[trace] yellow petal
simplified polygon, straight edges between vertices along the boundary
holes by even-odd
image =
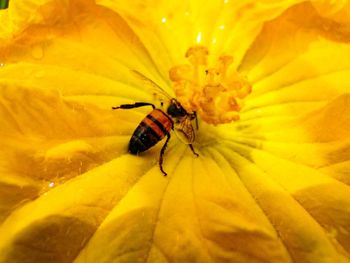
[[[70,69],[72,75],[76,71],[83,71],[99,77],[129,85],[140,85],[135,77],[130,76],[130,69],[142,71],[160,84],[164,83],[142,43],[122,18],[103,7],[96,6],[88,1],[76,2],[77,1],[68,2],[66,6],[62,6],[53,1],[43,4],[37,2],[23,6],[16,1],[12,1],[8,12],[22,12],[29,13],[28,8],[32,8],[31,13],[35,16],[39,9],[48,19],[40,20],[40,27],[37,22],[30,19],[26,22],[24,31],[17,32],[18,36],[16,35],[9,37],[4,32],[5,40],[0,43],[0,62],[2,67],[19,62],[49,66],[55,66],[48,69],[56,72],[59,77],[60,70]],[[33,73],[32,77],[45,77],[46,69],[43,67],[31,73],[14,69],[24,74],[24,78]],[[67,13],[64,21],[51,21],[56,15],[55,11],[62,13]],[[8,16],[7,20],[14,24],[15,17]],[[109,88],[105,90],[106,95],[110,94]],[[5,71],[4,77],[10,77]],[[104,85],[95,85],[99,88]],[[0,32],[0,37],[4,34]],[[109,86],[113,86],[110,81]],[[116,86],[120,83],[114,83]]]
[[[112,9],[117,13],[121,15],[135,31],[142,41],[159,68],[166,77],[168,69],[175,65],[183,63],[185,54],[188,48],[196,44],[208,46],[213,54],[228,52],[236,57],[234,63],[238,65],[242,57],[253,41],[261,29],[263,23],[274,18],[289,7],[299,2],[294,0],[279,1],[278,3],[267,4],[263,2],[249,1],[238,2],[217,0],[208,2],[194,0],[190,1],[147,1],[147,5],[144,1],[134,1],[130,3],[123,1],[99,0],[98,3]]]
[[[0,92],[0,106],[1,126],[0,130],[1,142],[1,188],[7,189],[1,192],[1,203],[2,217],[6,215],[22,202],[26,200],[36,198],[41,192],[89,170],[126,152],[126,144],[135,125],[127,119],[132,116],[132,112],[125,116],[124,112],[113,112],[100,110],[89,104],[70,102],[62,99],[57,92],[45,89],[7,85],[2,82]],[[140,114],[134,118],[143,118]]]
[[[139,259],[152,262],[158,261],[165,262],[169,260],[182,261],[199,260],[204,262],[213,261],[258,262],[263,259],[272,262],[290,262],[290,259],[273,228],[256,205],[245,188],[241,185],[232,169],[226,165],[227,170],[223,170],[210,158],[204,156],[193,161],[192,156],[186,155],[178,164],[169,180],[162,180],[153,172],[147,173],[109,215],[75,262],[111,262],[111,260],[133,262]],[[174,153],[167,160],[172,163],[178,163],[172,159],[177,158],[178,154]]]
[[[278,132],[275,124],[279,126],[278,130],[283,130],[284,125],[291,126],[294,120],[307,113],[311,113],[330,102],[338,96],[350,90],[348,76],[350,65],[346,54],[350,54],[349,46],[346,42],[347,35],[332,31],[325,32],[323,26],[327,24],[310,4],[305,3],[291,8],[276,19],[265,24],[264,28],[247,54],[240,68],[248,73],[249,80],[253,80],[253,93],[245,99],[245,107],[241,115],[242,122],[237,125],[239,129],[245,129],[245,132],[260,133],[271,133]],[[303,138],[285,133],[283,137],[290,141],[303,140]],[[264,137],[269,137],[269,134],[264,134]],[[335,40],[336,35],[341,36]],[[332,36],[327,34],[334,32]]]
[[[329,22],[320,16],[312,5],[308,3],[304,3],[295,6],[289,9],[279,17],[265,24],[263,29],[246,55],[240,68],[245,71],[249,71],[248,78],[259,86],[254,85],[257,95],[275,88],[269,86],[270,83],[260,83],[260,79],[263,82],[275,79],[275,82],[271,81],[273,86],[279,87],[283,87],[287,84],[291,85],[298,81],[305,80],[347,69],[349,65],[347,60],[341,55],[348,51],[348,42],[350,34],[343,30],[342,26],[333,29],[329,29]]]
[[[294,191],[314,182],[316,186],[324,185],[323,191],[327,186],[321,181],[327,182],[323,177],[312,174],[312,170],[303,168],[283,160],[282,161],[267,154],[244,146],[236,145],[232,145],[231,151],[221,149],[217,150],[226,157],[233,167],[238,170],[240,178],[249,191],[259,204],[262,209],[275,228],[294,262],[327,262],[331,261],[347,262],[347,247],[345,247],[347,240],[341,240],[341,236],[334,237],[332,227],[335,225],[341,226],[340,221],[333,225],[325,233],[324,225],[320,225],[323,215],[327,215],[327,209],[322,210],[322,216],[314,214],[311,207],[319,203],[312,196],[317,197],[322,194],[322,189],[315,195],[309,196],[307,190],[301,194]],[[335,199],[338,201],[343,200],[349,200],[350,194],[349,189],[343,186],[339,183],[328,179],[329,187],[333,182],[335,187],[332,192],[334,195],[337,183],[342,186],[340,192]],[[348,214],[347,208],[344,207],[341,212],[333,214],[332,216],[341,218],[342,224],[349,225],[345,218]]]
[[[98,167],[62,185],[43,195],[12,213],[0,227],[0,252],[0,262],[68,262],[73,260],[86,243],[112,207],[120,201],[130,188],[139,178],[151,163],[148,158],[139,158],[131,156],[123,156]]]
[[[350,20],[350,2],[347,0],[344,1],[340,0],[335,1],[325,0],[313,0],[312,3],[320,14],[324,17],[334,20],[337,23],[344,24],[348,24],[349,26]]]
[[[245,134],[243,129],[242,137],[231,143],[232,153],[235,157],[228,157],[234,167],[238,170],[242,180],[256,197],[262,208],[268,213],[277,208],[282,197],[273,196],[274,199],[263,200],[269,188],[267,182],[273,184],[276,191],[281,191],[285,205],[278,215],[289,214],[289,219],[294,222],[303,217],[303,223],[295,224],[300,228],[304,223],[308,231],[316,231],[320,233],[306,233],[321,243],[315,247],[310,248],[310,255],[299,254],[306,246],[300,251],[288,250],[293,254],[304,259],[309,257],[318,262],[318,250],[325,252],[338,260],[344,261],[340,254],[346,256],[349,248],[350,219],[349,215],[350,199],[350,190],[348,177],[350,169],[349,162],[349,140],[350,136],[349,125],[349,95],[345,94],[335,99],[326,105],[313,112],[300,117],[293,121],[284,121],[290,125],[277,125],[276,121],[265,123],[270,127],[264,133],[258,132]],[[288,249],[291,244],[295,245],[293,240],[288,240],[305,232],[300,229],[288,228],[288,236],[284,236],[285,229],[279,230],[278,225],[275,225]],[[287,203],[297,218],[290,218],[292,213],[284,210]],[[276,219],[271,215],[270,219],[279,224],[283,222],[283,218]],[[230,154],[222,150],[219,151],[226,155]],[[264,180],[264,186],[259,186]],[[321,234],[325,231],[326,235]]]
[[[347,5],[339,5],[328,13],[319,0],[298,5],[299,1],[236,1],[145,2],[97,1],[98,5],[91,1],[30,1],[23,5],[20,0],[12,0],[10,9],[1,13],[0,43],[0,221],[0,262],[138,262],[195,262],[349,262],[350,203],[349,174],[349,98],[344,93],[349,91],[348,73],[349,67],[346,22],[335,19]],[[195,158],[187,145],[179,144],[174,135],[164,157],[164,167],[169,177],[163,177],[157,163],[161,144],[140,156],[126,155],[128,139],[148,110],[112,111],[110,106],[152,99],[147,88],[130,72],[137,69],[168,90],[168,68],[182,62],[184,52],[197,41],[206,44],[213,53],[228,52],[234,56],[236,65],[254,82],[252,95],[248,97],[240,122],[214,127],[201,123],[194,146],[201,156]],[[335,21],[342,26],[328,28]]]

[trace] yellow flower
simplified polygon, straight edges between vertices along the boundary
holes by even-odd
[[[9,9],[0,11],[0,262],[263,262],[350,262],[350,44],[350,2],[324,0],[304,1],[234,0],[206,1],[30,0],[11,0]],[[139,101],[159,103],[131,70],[138,70],[173,95],[176,91],[188,110],[203,110],[193,148],[200,154],[197,159],[188,147],[173,135],[164,157],[164,168],[169,174],[164,178],[158,167],[159,151],[164,141],[139,156],[128,155],[127,147],[131,134],[150,109],[111,110],[112,106]],[[208,50],[208,65],[213,65],[221,55],[232,57],[230,68],[247,92],[234,107],[220,108],[227,98],[220,97],[220,105],[209,104],[217,98],[216,89],[203,91],[210,81],[199,87],[187,82],[180,65],[190,65],[185,57],[186,50],[199,45]],[[188,99],[186,91],[194,98],[193,88],[199,88],[200,99]],[[232,117],[220,119],[228,111],[240,118]]]

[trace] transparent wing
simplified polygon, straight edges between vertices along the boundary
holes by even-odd
[[[163,101],[164,99],[171,100],[172,97],[162,88],[156,83],[152,80],[147,77],[138,71],[136,70],[131,70],[132,73],[139,79],[143,81],[146,85],[146,87],[145,88],[149,90],[153,95]]]
[[[195,134],[193,126],[191,121],[187,116],[185,117],[184,117],[174,124],[174,129],[177,136],[182,142],[186,144],[190,144],[194,142],[195,138]]]

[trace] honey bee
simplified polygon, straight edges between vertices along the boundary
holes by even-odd
[[[156,107],[154,104],[146,102],[136,102],[133,104],[123,104],[112,108],[113,110],[120,109],[130,109],[147,106],[152,107],[152,111],[142,120],[135,130],[129,142],[128,151],[132,154],[136,155],[147,150],[155,145],[166,136],[166,140],[160,152],[159,161],[159,166],[162,173],[166,176],[167,174],[163,168],[163,156],[170,138],[170,131],[174,129],[180,140],[189,146],[194,155],[199,156],[195,151],[192,144],[195,139],[194,129],[192,125],[192,121],[195,120],[197,129],[198,129],[198,122],[196,112],[190,113],[185,110],[179,101],[169,95],[158,85],[153,81],[134,69],[132,72],[141,79],[148,85],[150,85],[158,94],[162,94],[170,101],[165,113],[162,109]]]

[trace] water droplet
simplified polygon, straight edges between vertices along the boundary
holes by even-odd
[[[163,24],[167,22],[167,18],[165,17],[164,16],[161,20],[161,21]]]
[[[4,67],[5,65],[5,63],[1,63],[0,61],[0,67]]]
[[[50,188],[54,187],[55,183],[54,182],[50,182],[49,185]]]
[[[202,32],[198,32],[197,39],[197,43],[200,43],[202,38]]]
[[[33,58],[38,59],[42,59],[44,55],[44,51],[42,47],[40,46],[34,46],[31,53]]]

